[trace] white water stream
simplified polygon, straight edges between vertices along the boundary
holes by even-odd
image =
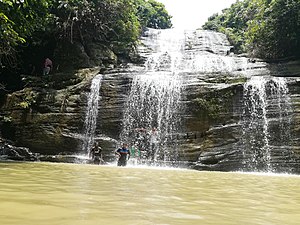
[[[82,151],[85,153],[89,153],[90,150],[94,142],[94,137],[96,129],[97,120],[98,112],[98,105],[100,97],[99,95],[100,87],[101,87],[102,75],[98,75],[93,78],[90,89],[90,92],[88,96],[88,102],[86,112],[84,127],[84,134],[83,138]]]
[[[207,31],[186,31],[170,29],[171,30],[157,30],[149,29],[142,39],[143,45],[143,49],[139,51],[143,57],[146,58],[143,71],[133,77],[130,93],[125,106],[125,111],[123,121],[123,129],[120,137],[122,141],[134,146],[142,151],[142,158],[146,160],[176,161],[178,157],[176,134],[180,133],[182,108],[181,100],[184,87],[189,85],[194,82],[199,84],[199,77],[204,80],[209,76],[217,77],[220,73],[228,73],[236,71],[243,71],[247,69],[249,64],[246,58],[240,57],[234,57],[228,54],[231,47],[225,35],[219,33]]]
[[[132,81],[131,90],[125,108],[126,108],[123,121],[123,130],[121,136],[122,140],[134,146],[142,151],[142,158],[154,161],[161,160],[165,161],[176,160],[176,151],[169,152],[170,145],[172,150],[176,150],[176,141],[171,137],[177,131],[180,120],[177,115],[180,107],[180,99],[182,83],[182,79],[179,75],[179,68],[182,61],[182,54],[184,43],[184,35],[174,30],[167,30],[163,31],[157,30],[151,30],[148,34],[151,38],[146,39],[152,50],[145,63],[145,70],[141,73],[134,76]]]
[[[292,138],[290,137],[291,109],[291,104],[287,86],[284,78],[274,77],[253,76],[249,81],[244,84],[244,97],[243,102],[244,106],[243,115],[243,151],[245,160],[244,162],[245,166],[249,167],[254,171],[259,170],[272,171],[271,155],[271,151],[276,143],[281,146],[288,145],[288,141]]]

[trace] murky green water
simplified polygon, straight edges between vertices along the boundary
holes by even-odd
[[[89,225],[139,225],[194,224],[215,225],[226,224],[231,225],[260,224],[264,225],[275,224],[281,225],[300,224],[300,176],[205,172],[185,170],[145,168],[122,168],[106,166],[36,163],[0,163],[0,225],[76,225],[80,224]]]

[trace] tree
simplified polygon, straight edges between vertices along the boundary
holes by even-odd
[[[17,46],[25,43],[27,38],[37,29],[42,28],[46,20],[47,11],[48,5],[46,0],[2,0],[0,3],[0,65],[5,66],[3,65],[16,66],[16,56]]]
[[[137,13],[138,19],[141,25],[141,27],[146,27],[159,29],[163,29],[170,28],[172,27],[171,18],[171,17],[166,10],[164,5],[161,3],[157,2],[153,0],[145,1],[147,0],[135,0],[135,5],[137,9]]]
[[[224,33],[227,35],[230,42],[234,47],[236,53],[240,53],[245,51],[245,44],[244,33],[247,28],[247,23],[253,16],[252,7],[249,7],[249,0],[243,1],[238,1],[229,8],[223,10],[221,14],[215,14],[209,18],[207,22],[203,25],[203,29],[213,30]]]
[[[235,47],[236,52],[246,51],[254,56],[266,58],[277,58],[291,56],[299,56],[300,48],[300,0],[245,0],[243,1],[238,1],[228,9],[223,10],[222,14],[210,17],[208,21],[203,27],[205,29],[210,29],[225,33],[229,38],[230,41]]]
[[[65,47],[67,49],[75,43],[80,43],[80,48],[83,47],[85,53],[89,56],[92,49],[91,43],[97,43],[98,46],[103,46],[103,49],[126,55],[137,42],[143,27],[149,26],[155,28],[167,28],[171,27],[170,17],[165,9],[164,5],[153,0],[45,0],[0,0],[0,64],[2,68],[11,69],[15,67],[23,68],[30,64],[35,54],[35,61],[40,60],[47,55],[54,55],[54,49]],[[39,61],[34,64],[40,64]]]
[[[164,5],[161,3],[157,2],[153,0],[149,0],[148,2],[151,6],[153,9],[152,13],[150,14],[149,19],[147,25],[147,27],[154,28],[159,29],[157,28],[163,29],[170,28],[172,27],[171,18],[171,17],[166,10]]]
[[[272,1],[262,2],[264,9],[249,23],[249,27],[247,33],[246,32],[247,38],[248,49],[256,55],[261,57],[270,58],[277,58],[291,56],[299,54],[300,46],[300,2],[296,0],[278,0]]]

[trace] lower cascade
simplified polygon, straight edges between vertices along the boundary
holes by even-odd
[[[149,34],[151,37],[151,47],[153,51],[147,59],[144,66],[145,70],[139,74],[135,75],[132,80],[131,89],[125,107],[125,111],[123,121],[123,130],[121,134],[121,140],[127,143],[140,152],[140,157],[144,160],[152,162],[163,161],[174,161],[177,159],[176,146],[176,138],[174,138],[180,123],[178,112],[180,111],[181,81],[178,68],[181,62],[181,52],[183,44],[183,36],[177,33],[173,30],[168,30],[163,32],[155,30],[151,30]]]
[[[292,108],[288,89],[284,78],[275,77],[253,76],[249,81],[244,84],[243,108],[242,119],[242,140],[243,144],[242,147],[244,162],[244,168],[254,171],[273,171],[273,166],[276,165],[276,155],[280,154],[288,159],[292,153],[290,149],[291,132],[290,132]]]
[[[168,150],[172,145],[173,151],[176,143],[173,135],[178,128],[179,119],[177,118],[176,114],[179,109],[180,89],[180,81],[175,77],[161,73],[147,73],[149,74],[139,75],[134,78],[131,91],[127,102],[124,121],[123,140],[141,151],[142,155],[142,158],[155,161],[159,160],[168,161],[176,159],[176,152],[171,152]]]

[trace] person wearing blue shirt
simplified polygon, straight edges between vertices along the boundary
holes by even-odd
[[[130,156],[130,152],[128,148],[128,145],[124,143],[123,142],[122,148],[116,149],[118,150],[114,153],[118,156],[118,161],[117,165],[120,166],[126,166],[127,164],[128,159],[129,161]]]

